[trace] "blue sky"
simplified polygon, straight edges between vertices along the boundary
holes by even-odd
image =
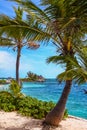
[[[46,78],[54,78],[62,71],[63,71],[61,67],[57,65],[51,63],[49,64],[46,63],[46,59],[51,56],[56,55],[56,47],[53,45],[49,43],[49,45],[48,46],[44,45],[41,44],[40,48],[37,50],[30,50],[26,48],[22,49],[20,64],[20,77],[25,77],[28,71],[31,71],[36,73],[40,75],[42,75]],[[16,56],[16,52],[13,51],[12,48],[1,48],[0,46],[0,77],[15,77],[15,68]],[[6,0],[0,0],[0,15],[1,13],[5,13],[5,14],[10,16],[14,16],[14,12],[13,11],[12,6],[16,6],[15,5],[13,2],[9,2]],[[37,0],[32,0],[35,2],[40,2]]]

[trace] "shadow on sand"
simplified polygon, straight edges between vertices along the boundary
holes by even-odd
[[[41,120],[37,120],[33,119],[28,122],[19,127],[16,126],[5,128],[0,127],[0,130],[56,130],[56,128],[56,127],[53,127],[49,125],[43,124],[43,121]],[[60,126],[58,127],[57,128],[57,130],[62,130],[61,126]]]

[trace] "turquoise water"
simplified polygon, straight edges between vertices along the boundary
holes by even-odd
[[[35,97],[41,100],[47,101],[51,101],[50,100],[54,102],[57,102],[60,96],[64,86],[64,83],[59,84],[58,81],[57,81],[54,79],[50,79],[48,80],[44,81],[46,82],[35,82],[29,83],[27,82],[23,83],[23,85],[22,92],[27,95],[29,95],[33,97]],[[78,84],[73,84],[72,86],[71,93],[70,93],[66,107],[68,110],[70,115],[81,117],[87,119],[87,94],[84,94],[84,93],[83,89],[87,89],[87,84],[84,84],[80,86],[76,85]]]
[[[22,92],[27,95],[29,95],[33,97],[35,97],[41,100],[46,101],[50,101],[50,100],[56,103],[58,100],[62,92],[64,85],[64,83],[59,84],[58,81],[57,81],[54,79],[50,79],[48,80],[44,81],[46,82],[33,82],[31,83],[27,82],[23,83],[23,85]],[[84,94],[83,88],[84,89],[86,89],[87,91],[87,84],[82,84],[84,85],[78,86],[78,85],[73,83],[70,95],[69,96],[66,107],[68,110],[70,115],[76,116],[87,119],[87,94]],[[1,91],[3,89],[7,89],[8,87],[8,85],[2,85],[2,87],[0,87]]]

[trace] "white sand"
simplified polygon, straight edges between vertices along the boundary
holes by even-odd
[[[15,112],[6,112],[0,111],[0,130],[87,130],[87,120],[79,118],[71,117],[67,118],[67,119],[62,121],[59,126],[60,127],[53,128],[49,126],[43,126],[42,124],[42,120],[38,120],[34,119],[21,116]]]

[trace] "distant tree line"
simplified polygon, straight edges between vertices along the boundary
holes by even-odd
[[[37,82],[41,82],[45,81],[45,79],[42,75],[38,75],[30,71],[27,73],[27,77],[20,80],[24,81],[28,82],[28,81],[32,82],[37,81]]]

